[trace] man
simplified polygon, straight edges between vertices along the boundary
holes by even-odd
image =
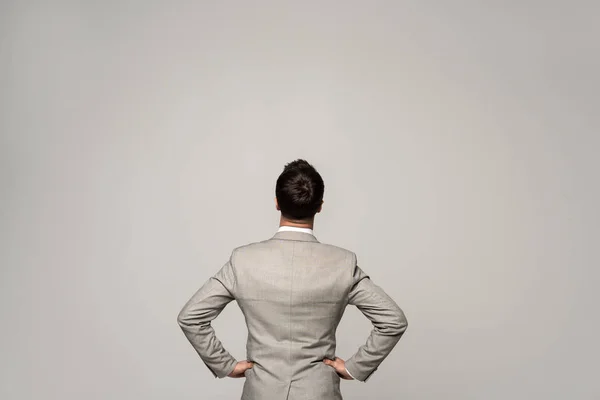
[[[279,230],[269,239],[235,248],[222,268],[203,285],[184,306],[178,316],[178,323],[196,351],[215,377],[245,377],[242,400],[341,400],[340,379],[366,381],[393,349],[407,328],[407,321],[402,310],[358,265],[355,253],[343,248],[319,242],[313,233],[314,215],[322,210],[324,185],[321,175],[306,160],[298,159],[286,165],[276,183],[275,208],[281,212]],[[231,300],[236,300],[245,318],[248,330],[247,347],[247,360],[238,362],[223,346],[210,324]],[[336,356],[336,329],[348,304],[356,306],[374,325],[366,342],[346,361]]]

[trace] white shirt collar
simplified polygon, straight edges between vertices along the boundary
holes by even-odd
[[[308,228],[304,228],[289,226],[280,226],[277,232],[284,231],[295,231],[302,232],[306,233],[313,234],[313,229]]]

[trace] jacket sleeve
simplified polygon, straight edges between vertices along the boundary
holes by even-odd
[[[211,323],[222,311],[228,303],[234,300],[235,286],[235,276],[232,262],[233,252],[229,259],[217,273],[206,281],[187,302],[178,314],[178,323],[187,338],[205,364],[215,377],[224,378],[234,369],[237,361],[224,347],[216,335]]]
[[[365,382],[389,354],[395,346],[407,328],[407,320],[403,312],[390,296],[385,293],[383,289],[373,283],[368,275],[357,265],[355,254],[353,254],[354,264],[352,280],[352,286],[349,293],[348,304],[354,305],[371,321],[373,328],[365,344],[361,346],[355,354],[346,361],[345,365],[351,376],[360,381]]]

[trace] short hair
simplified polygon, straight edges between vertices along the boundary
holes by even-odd
[[[286,164],[283,171],[278,178],[276,184],[276,195],[278,203],[282,216],[288,219],[309,219],[314,217],[322,203],[324,192],[324,183],[322,177],[313,166],[303,159],[297,159],[287,164]]]

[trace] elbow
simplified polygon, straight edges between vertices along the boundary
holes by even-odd
[[[193,329],[194,331],[206,329],[211,323],[211,319],[208,313],[194,309],[189,308],[184,306],[184,308],[178,313],[177,320],[178,324],[181,328],[185,330],[189,330]]]
[[[186,327],[190,326],[190,316],[186,308],[184,307],[179,313],[177,317],[177,322],[179,326],[183,328]]]
[[[403,334],[407,327],[407,321],[405,316],[403,312],[398,308],[393,310],[393,312],[388,313],[385,319],[380,320],[378,323],[374,323],[376,331],[380,334],[386,336],[396,337],[399,339]]]
[[[390,331],[392,331],[394,336],[398,336],[399,337],[403,335],[406,330],[408,326],[408,322],[406,317],[403,311],[399,307],[396,311],[393,321],[390,327]]]
[[[399,325],[399,327],[398,331],[400,335],[404,334],[408,326],[408,322],[404,314]]]

